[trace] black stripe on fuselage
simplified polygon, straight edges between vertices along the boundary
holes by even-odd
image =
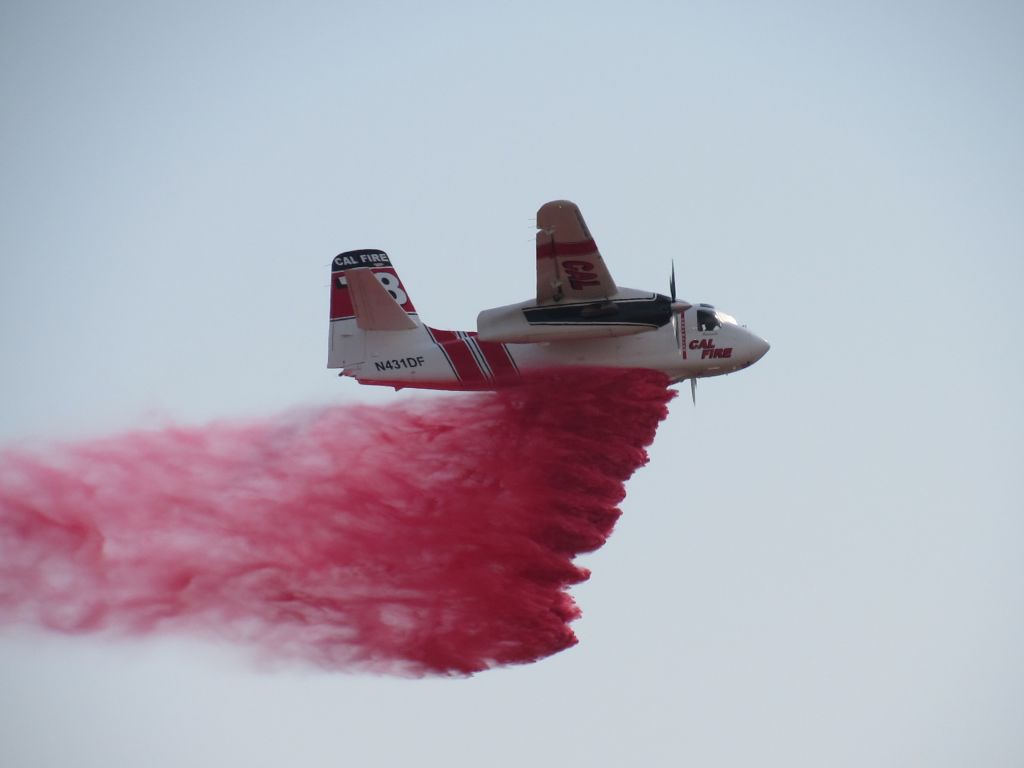
[[[651,298],[610,300],[562,305],[548,305],[522,309],[528,323],[532,325],[626,325],[647,326],[653,328],[664,326],[671,320],[671,298],[658,294],[653,294]]]

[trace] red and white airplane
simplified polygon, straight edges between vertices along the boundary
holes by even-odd
[[[616,286],[577,206],[568,200],[545,203],[537,212],[537,290],[535,299],[480,312],[476,332],[437,330],[422,323],[387,253],[373,249],[349,251],[336,256],[332,264],[328,366],[364,384],[451,390],[490,390],[515,381],[525,371],[567,366],[601,366],[653,369],[665,373],[673,383],[707,377],[730,373],[755,363],[770,349],[767,342],[709,304],[692,305],[675,297],[674,269],[668,295]]]

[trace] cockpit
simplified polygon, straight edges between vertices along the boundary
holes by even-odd
[[[716,309],[711,304],[700,304],[697,309],[697,323],[699,331],[713,331],[725,324],[732,325],[738,325],[737,321],[734,317]]]

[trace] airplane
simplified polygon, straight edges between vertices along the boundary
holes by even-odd
[[[671,274],[669,295],[616,286],[578,207],[567,199],[545,203],[538,211],[536,242],[537,274],[536,298],[479,312],[476,331],[437,330],[422,322],[387,252],[373,248],[341,253],[332,261],[328,366],[367,385],[448,390],[489,390],[512,384],[526,372],[569,366],[640,368],[662,371],[673,384],[689,379],[694,400],[697,379],[731,373],[752,365],[769,351],[769,343],[709,303],[691,304],[676,298],[674,263]]]

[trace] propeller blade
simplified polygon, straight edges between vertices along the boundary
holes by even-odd
[[[681,321],[679,308],[677,307],[674,259],[671,259],[670,286],[670,295],[672,302],[672,320],[677,349],[682,349],[682,342],[680,324]]]
[[[691,395],[694,407],[696,403],[696,378],[691,378],[690,381],[691,391]]]

